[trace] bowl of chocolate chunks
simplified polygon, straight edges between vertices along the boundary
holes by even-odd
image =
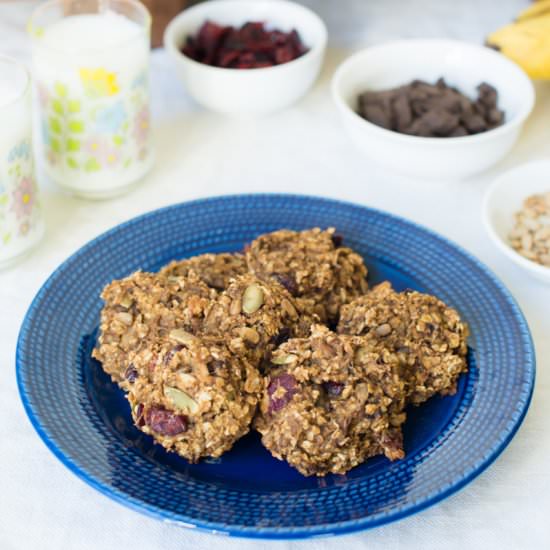
[[[485,47],[449,40],[404,40],[368,48],[353,55],[340,65],[332,79],[332,94],[345,126],[353,140],[367,158],[406,176],[444,181],[464,179],[487,169],[499,161],[510,151],[534,105],[534,88],[527,75],[516,65],[494,50]]]

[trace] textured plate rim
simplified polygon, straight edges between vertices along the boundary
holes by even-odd
[[[24,409],[33,427],[47,447],[70,471],[90,486],[111,499],[131,509],[169,524],[219,535],[250,538],[277,539],[322,538],[370,529],[408,517],[428,508],[454,494],[476,478],[496,460],[512,440],[522,423],[528,410],[533,395],[536,373],[536,360],[531,332],[519,305],[511,293],[494,273],[476,257],[449,239],[428,228],[400,216],[375,208],[347,201],[311,195],[272,193],[240,194],[236,193],[186,201],[153,210],[127,220],[93,238],[63,261],[45,281],[30,304],[20,329],[16,349],[16,372],[17,386]],[[62,274],[69,262],[85,254],[100,241],[155,216],[161,216],[164,212],[184,206],[206,206],[230,198],[269,198],[311,200],[339,206],[358,208],[386,217],[389,221],[404,223],[447,246],[452,247],[488,277],[512,308],[514,312],[514,321],[518,326],[526,344],[524,369],[529,378],[522,393],[523,399],[515,404],[522,407],[511,426],[488,454],[459,478],[447,483],[431,496],[374,520],[367,515],[358,519],[299,528],[277,527],[247,527],[238,525],[203,522],[181,516],[181,520],[175,520],[168,516],[163,508],[148,504],[98,480],[85,469],[77,465],[65,455],[62,448],[44,430],[39,417],[32,407],[21,375],[22,365],[21,351],[23,335],[27,332],[35,310],[57,277]]]

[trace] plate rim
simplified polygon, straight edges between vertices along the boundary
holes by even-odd
[[[235,193],[184,201],[158,208],[130,218],[97,235],[64,259],[47,278],[34,297],[26,312],[18,334],[15,359],[17,389],[26,414],[32,426],[48,449],[72,473],[100,493],[130,509],[170,524],[212,534],[255,539],[287,539],[321,538],[367,530],[414,515],[455,494],[486,470],[502,453],[508,446],[521,426],[531,404],[536,378],[536,357],[533,339],[529,326],[519,305],[511,292],[489,267],[471,253],[450,239],[423,225],[398,215],[376,208],[348,201],[321,196],[289,193]],[[251,527],[238,524],[223,524],[187,518],[180,514],[181,519],[172,519],[164,509],[147,503],[98,480],[84,468],[77,465],[64,453],[62,448],[45,431],[40,421],[40,415],[33,410],[22,375],[22,350],[24,337],[30,330],[29,326],[34,312],[54,281],[74,258],[84,254],[99,242],[127,228],[171,210],[176,210],[182,207],[207,206],[211,203],[222,202],[230,198],[242,200],[260,198],[311,200],[347,208],[358,208],[384,217],[389,221],[403,223],[454,249],[471,262],[485,274],[506,299],[514,311],[513,321],[518,325],[526,343],[524,370],[529,376],[529,384],[524,400],[517,402],[522,408],[512,427],[506,432],[506,436],[494,446],[490,453],[458,480],[447,484],[432,495],[420,501],[375,519],[366,515],[358,519],[301,527]]]

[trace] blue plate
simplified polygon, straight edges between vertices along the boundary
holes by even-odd
[[[138,511],[185,526],[238,536],[273,538],[292,538],[336,534],[371,528],[412,514],[452,494],[484,470],[510,442],[528,408],[535,377],[534,353],[528,327],[516,303],[504,287],[480,262],[441,237],[399,218],[361,206],[318,198],[287,195],[228,196],[186,203],[159,210],[124,223],[87,244],[54,272],[35,298],[21,328],[17,352],[17,377],[22,400],[33,426],[53,453],[74,473],[106,495]],[[409,287],[435,294],[460,311],[471,328],[469,373],[462,377],[456,396],[434,399],[410,412],[405,428],[406,459],[392,463],[382,457],[373,458],[345,475],[308,479],[269,455],[255,434],[249,434],[221,458],[192,465],[156,445],[132,425],[126,400],[89,355],[96,339],[102,287],[114,278],[121,278],[138,269],[155,270],[168,261],[210,251],[236,251],[259,234],[282,228],[304,229],[314,226],[336,226],[348,245],[362,253],[369,268],[371,284],[388,278],[398,289]]]

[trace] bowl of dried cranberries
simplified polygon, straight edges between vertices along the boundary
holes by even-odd
[[[318,77],[324,57],[327,39],[327,30],[322,20],[312,11],[298,4],[282,0],[267,0],[260,2],[252,0],[213,0],[186,9],[171,22],[164,35],[164,44],[188,93],[200,104],[211,110],[231,115],[262,115],[285,108],[304,96]]]

